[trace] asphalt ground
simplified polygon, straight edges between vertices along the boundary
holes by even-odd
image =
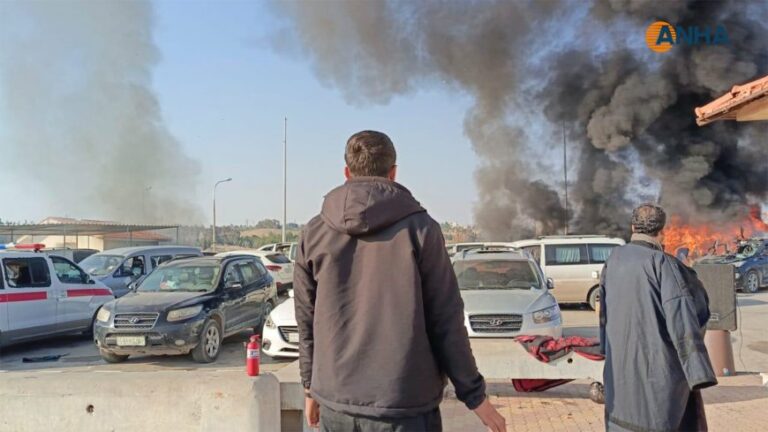
[[[193,361],[190,356],[132,356],[126,362],[118,364],[108,364],[101,359],[91,338],[78,335],[64,336],[7,347],[0,352],[0,371],[11,371],[45,369],[81,368],[122,371],[145,371],[171,369],[182,369],[186,370],[206,368],[223,369],[244,367],[245,355],[245,346],[251,333],[246,331],[225,339],[220,356],[215,363],[200,364]],[[731,334],[737,372],[768,372],[768,291],[764,290],[756,295],[739,294],[739,330]],[[583,305],[561,305],[564,325],[564,335],[598,336],[596,313]],[[262,354],[261,359],[261,371],[276,371],[294,359],[274,359]],[[23,363],[22,358],[49,356],[62,355],[58,361],[34,363]],[[473,340],[473,347],[495,343],[491,340]],[[482,355],[482,349],[475,351],[476,355]]]

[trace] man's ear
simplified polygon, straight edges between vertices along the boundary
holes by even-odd
[[[348,166],[345,166],[344,171],[344,175],[346,180],[349,180],[352,176],[350,170]]]
[[[395,181],[397,172],[397,165],[393,165],[390,170],[387,177],[390,181]]]

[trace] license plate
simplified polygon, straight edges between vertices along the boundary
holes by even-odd
[[[297,333],[289,333],[288,336],[288,342],[295,343],[299,343],[299,334]]]
[[[116,336],[116,342],[118,346],[146,346],[146,341],[145,337],[141,336]]]

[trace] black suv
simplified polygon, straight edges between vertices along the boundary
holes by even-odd
[[[264,322],[276,304],[277,296],[275,284],[268,271],[258,259],[252,256],[237,255],[224,257],[193,257],[177,259],[159,266],[125,296],[107,303],[98,311],[94,326],[95,342],[103,359],[111,363],[122,362],[133,354],[191,354],[195,361],[205,363],[213,362],[219,355],[223,338],[247,329],[260,333]]]

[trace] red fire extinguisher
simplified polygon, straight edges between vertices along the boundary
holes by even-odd
[[[246,370],[248,376],[258,376],[259,374],[260,352],[259,335],[254,335],[250,337],[250,341],[247,345],[246,362]]]

